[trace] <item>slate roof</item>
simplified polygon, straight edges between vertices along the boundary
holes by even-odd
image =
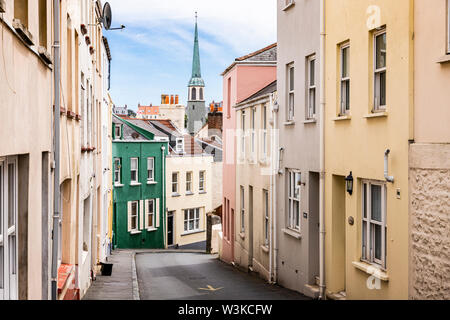
[[[225,75],[229,71],[237,64],[246,62],[248,63],[255,62],[259,62],[276,63],[277,59],[277,42],[266,47],[246,55],[235,59],[235,61],[228,67],[226,69],[221,75]]]

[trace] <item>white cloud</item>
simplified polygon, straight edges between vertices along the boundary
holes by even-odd
[[[198,10],[200,33],[208,34],[222,47],[227,47],[238,55],[243,55],[267,45],[276,40],[276,0],[270,0],[173,0],[169,1],[165,0],[109,0],[113,11],[113,26],[122,24],[154,30],[162,29],[175,35],[184,42],[192,43],[192,34],[186,31],[186,26],[192,26],[194,22],[194,12]],[[213,53],[218,51],[219,45],[212,43],[201,43],[202,48]]]

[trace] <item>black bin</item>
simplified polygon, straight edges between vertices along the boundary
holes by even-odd
[[[101,272],[102,276],[111,276],[112,272],[113,263],[102,263],[101,261]]]

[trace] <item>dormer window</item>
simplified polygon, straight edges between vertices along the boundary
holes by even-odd
[[[121,139],[122,133],[122,125],[118,124],[116,124],[114,128],[114,139],[116,140]]]
[[[179,153],[183,153],[184,151],[184,139],[182,138],[177,138],[176,141],[176,152]]]

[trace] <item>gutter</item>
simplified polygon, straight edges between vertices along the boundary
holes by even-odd
[[[326,38],[325,21],[325,0],[320,0],[320,83],[320,114],[319,118],[320,142],[320,170],[319,193],[319,235],[320,233],[319,242],[319,277],[320,281],[319,286],[319,299],[326,299],[325,268],[325,197],[324,199],[325,191],[325,133],[325,115],[324,113],[326,104],[325,93],[325,42]]]
[[[54,0],[53,4],[54,26],[54,98],[54,159],[53,211],[52,252],[51,281],[51,300],[57,300],[58,263],[60,218],[60,135],[60,0]]]

